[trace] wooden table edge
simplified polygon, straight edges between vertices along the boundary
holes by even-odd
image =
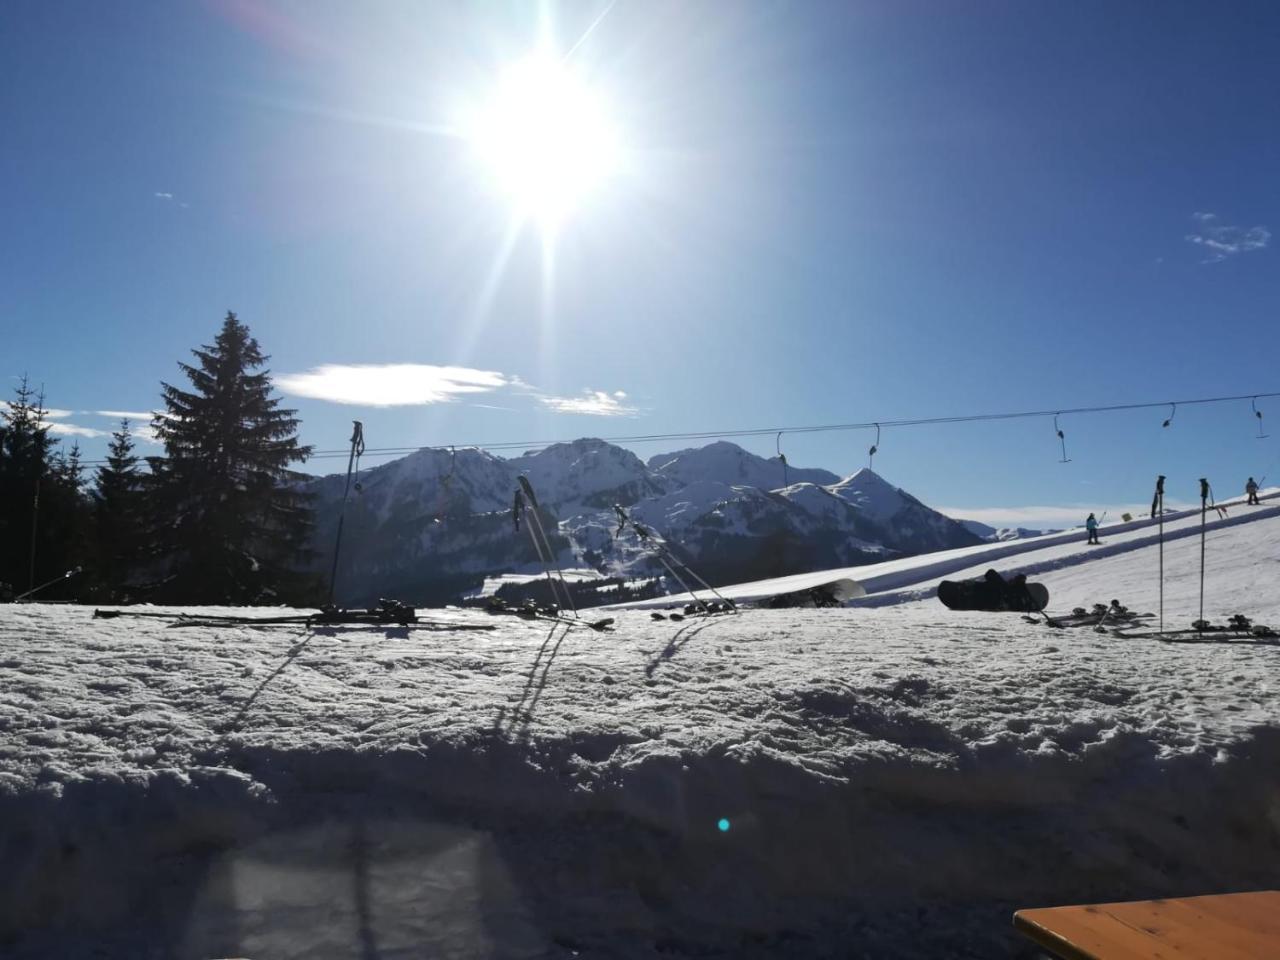
[[[1032,909],[1016,911],[1013,916],[1014,928],[1042,947],[1051,951],[1063,960],[1099,960],[1094,954],[1082,950],[1062,937],[1023,915],[1032,911]]]

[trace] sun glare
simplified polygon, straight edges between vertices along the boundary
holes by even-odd
[[[468,139],[499,187],[512,200],[521,215],[538,220],[545,226],[557,224],[617,170],[621,153],[617,132],[602,99],[567,66],[548,56],[538,54],[513,65],[500,76],[490,96],[472,119]]]

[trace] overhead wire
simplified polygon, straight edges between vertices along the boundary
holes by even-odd
[[[740,438],[864,430],[880,428],[940,425],[1057,417],[1071,415],[1118,412],[1176,406],[1192,406],[1280,397],[1280,392],[1260,392],[1229,396],[1062,408],[950,416],[944,416],[782,427],[764,427],[643,434],[599,438],[604,442],[624,444],[693,440]],[[532,452],[572,440],[509,440],[490,442],[457,442],[369,448],[364,451],[365,457],[387,457],[402,456],[425,449],[448,450],[452,448],[474,448],[492,451],[517,449]],[[312,460],[348,457],[348,449],[327,449],[312,452],[307,459]],[[104,459],[81,461],[86,465],[96,465],[108,462]]]

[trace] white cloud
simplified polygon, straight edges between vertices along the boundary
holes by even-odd
[[[109,432],[88,427],[81,426],[69,423],[54,422],[49,425],[49,432],[56,435],[93,438],[109,436]]]
[[[544,396],[539,398],[542,404],[557,412],[603,416],[636,416],[639,412],[637,408],[622,404],[627,395],[622,390],[611,393],[586,388],[580,397],[564,397]]]
[[[468,368],[417,364],[359,364],[349,365],[327,364],[302,373],[277,375],[274,382],[284,393],[344,404],[378,407],[420,405],[451,402],[465,395],[489,392],[507,385],[510,381],[503,373]]]
[[[154,197],[163,200],[174,200],[174,193],[158,191],[154,193]]]
[[[1192,216],[1198,228],[1184,237],[1187,241],[1207,249],[1210,253],[1204,263],[1220,262],[1233,255],[1263,249],[1268,246],[1271,234],[1265,226],[1244,227],[1222,224],[1216,214],[1196,211]]]
[[[137,421],[150,422],[157,413],[150,411],[146,412],[130,411],[106,410],[97,410],[93,411],[84,411],[84,413],[90,413],[97,416],[108,417],[114,419],[128,419],[131,421]]]
[[[939,506],[934,508],[951,518],[962,520],[974,520],[996,528],[1019,527],[1034,529],[1067,528],[1083,525],[1090,511],[1101,518],[1106,514],[1105,523],[1119,522],[1123,513],[1130,513],[1135,519],[1148,516],[1150,512],[1150,503],[1140,504],[1120,504],[1036,505],[1005,507],[975,508]],[[1191,504],[1178,503],[1165,499],[1166,510],[1187,509]]]

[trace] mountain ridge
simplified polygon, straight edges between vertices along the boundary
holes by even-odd
[[[361,472],[358,489],[348,500],[336,593],[343,602],[366,603],[388,594],[421,604],[449,602],[487,576],[529,568],[539,561],[526,534],[515,529],[510,512],[518,476],[525,475],[535,490],[558,563],[594,569],[602,576],[655,576],[664,572],[632,530],[618,532],[614,503],[630,509],[635,518],[668,541],[712,583],[779,575],[834,565],[853,565],[981,542],[981,538],[865,467],[843,478],[822,468],[790,467],[783,486],[780,461],[763,458],[724,441],[641,459],[629,450],[596,438],[582,438],[505,458],[473,447],[454,450],[426,448]],[[315,496],[317,523],[313,541],[316,569],[328,571],[346,478],[336,473],[304,484]]]

